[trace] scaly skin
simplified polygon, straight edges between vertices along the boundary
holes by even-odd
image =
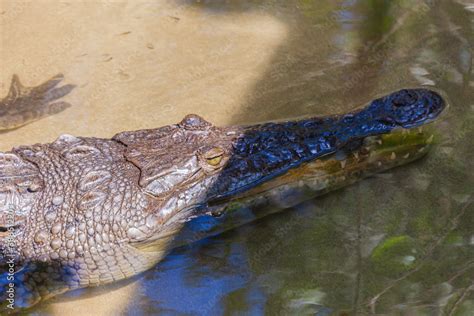
[[[63,101],[54,102],[68,94],[74,87],[74,85],[66,85],[59,87],[55,87],[64,79],[62,74],[58,74],[41,85],[34,87],[25,87],[21,84],[17,75],[13,76],[8,94],[4,99],[0,100],[0,132],[18,128],[29,123],[60,112],[67,108],[71,105]]]
[[[7,296],[8,263],[14,261],[15,279],[15,307],[29,307],[41,300],[71,289],[104,284],[130,277],[152,267],[173,247],[201,236],[201,232],[183,240],[179,233],[191,218],[227,214],[238,203],[256,206],[279,202],[284,207],[352,182],[369,174],[405,163],[424,154],[428,142],[424,136],[414,144],[400,138],[390,146],[388,153],[367,142],[376,138],[380,140],[394,129],[418,127],[435,119],[446,105],[441,97],[432,91],[420,90],[402,90],[372,102],[365,109],[343,115],[288,122],[218,128],[195,115],[188,115],[178,124],[155,129],[119,133],[111,139],[85,138],[62,135],[54,143],[20,147],[0,155],[0,233],[0,251],[6,259],[2,281]],[[334,167],[334,161],[341,153],[351,156]],[[277,199],[282,192],[288,197],[283,203]],[[6,297],[3,301],[5,310],[10,311]],[[310,192],[303,196],[291,193]]]

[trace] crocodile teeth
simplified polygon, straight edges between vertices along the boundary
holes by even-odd
[[[346,160],[341,160],[343,161],[340,161],[341,168],[344,169],[346,165]]]
[[[435,135],[431,135],[427,140],[426,142],[427,144],[431,144],[433,140],[434,136]]]
[[[353,153],[353,154],[356,160],[360,159],[359,158],[359,154],[356,152]]]
[[[411,153],[408,153],[402,157],[405,159],[409,158],[410,154]]]
[[[393,152],[391,154],[391,158],[390,156],[391,160],[395,160],[396,158],[396,154],[397,153]]]

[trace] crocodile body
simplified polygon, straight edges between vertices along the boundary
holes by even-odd
[[[195,218],[225,218],[231,204],[244,202],[255,207],[276,203],[281,207],[287,207],[300,201],[352,182],[368,174],[389,168],[421,157],[426,141],[406,145],[400,139],[392,145],[392,150],[371,155],[376,145],[367,144],[367,140],[387,137],[394,130],[418,127],[435,119],[445,107],[444,101],[437,93],[422,89],[399,91],[371,102],[366,108],[348,114],[286,122],[261,124],[249,126],[216,127],[196,115],[188,115],[178,124],[153,129],[119,133],[111,139],[87,138],[62,135],[53,143],[19,147],[0,155],[0,250],[6,260],[1,285],[8,289],[8,262],[14,262],[16,299],[14,307],[29,307],[41,300],[71,289],[104,284],[128,278],[152,267],[173,247],[199,238],[202,232],[188,231],[187,237],[180,237],[180,232],[187,230],[186,223]],[[209,235],[227,227],[221,227],[203,232]],[[248,219],[235,219],[233,226]],[[3,307],[8,311],[8,296]],[[302,196],[297,193],[302,191],[311,193]],[[342,153],[348,158],[336,158]]]

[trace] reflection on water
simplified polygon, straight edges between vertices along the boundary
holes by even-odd
[[[181,6],[205,19],[226,21],[242,16],[263,13],[273,16],[287,27],[284,40],[270,52],[261,53],[269,58],[250,90],[242,96],[240,109],[228,113],[226,122],[238,124],[316,114],[326,114],[350,110],[382,94],[405,87],[431,85],[450,100],[448,112],[436,126],[440,141],[426,158],[414,164],[382,174],[345,189],[251,224],[176,250],[160,264],[137,280],[137,290],[131,294],[126,313],[141,315],[152,313],[169,314],[227,314],[244,313],[340,315],[357,314],[434,315],[471,315],[474,308],[474,146],[473,13],[472,5],[467,1],[277,1],[253,1],[245,5],[223,1],[182,1]],[[240,77],[239,69],[216,69],[219,73]],[[208,64],[206,45],[194,52]],[[177,10],[177,21],[194,18],[190,15]],[[210,36],[221,36],[218,29],[210,29],[200,24]],[[50,306],[46,303],[38,309],[38,314],[48,313]],[[197,112],[213,116],[212,106]],[[195,70],[206,72],[209,67]],[[195,27],[188,21],[185,27]]]

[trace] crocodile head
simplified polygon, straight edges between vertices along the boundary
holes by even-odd
[[[279,123],[271,123],[223,128],[218,128],[196,115],[188,115],[178,125],[165,127],[158,130],[147,130],[120,133],[112,138],[126,145],[125,157],[140,170],[140,185],[148,194],[170,203],[160,210],[165,214],[184,214],[183,210],[190,209],[194,210],[199,206],[206,207],[215,200],[233,196],[238,193],[245,191],[297,167],[306,162],[341,151],[349,151],[358,147],[363,139],[370,136],[385,134],[400,129],[411,129],[428,123],[435,119],[445,107],[445,103],[441,96],[435,92],[424,89],[411,89],[398,91],[374,101],[361,110],[347,114]]]
[[[411,161],[424,155],[431,139],[430,135],[413,128],[435,119],[445,105],[441,97],[433,91],[421,90],[403,90],[374,101],[364,109],[348,114],[286,122],[218,128],[196,115],[189,115],[178,124],[155,129],[119,133],[111,139],[83,138],[64,135],[51,144],[20,147],[0,155],[1,206],[0,211],[0,251],[4,258],[1,279],[4,307],[8,311],[9,288],[14,288],[14,307],[28,307],[41,300],[71,289],[104,284],[131,277],[153,266],[174,246],[235,226],[248,220],[226,215],[231,208],[235,214],[235,205],[258,207],[270,204],[282,208],[353,182],[367,175]],[[220,228],[211,228],[189,238],[179,237],[191,220],[219,215]]]

